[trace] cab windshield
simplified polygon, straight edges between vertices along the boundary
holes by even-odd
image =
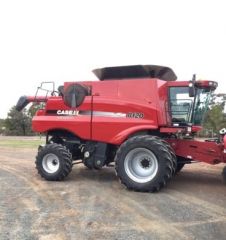
[[[210,89],[204,88],[196,88],[196,90],[195,97],[189,97],[189,87],[170,87],[170,115],[172,120],[172,124],[175,126],[185,126],[189,123],[192,123],[194,125],[201,125],[205,112],[206,112],[210,97],[211,93]]]
[[[211,95],[211,91],[210,90],[205,88],[202,89],[198,88],[200,89],[196,89],[196,95],[194,109],[192,120],[192,123],[195,125],[201,125],[204,118],[205,114],[207,110]]]

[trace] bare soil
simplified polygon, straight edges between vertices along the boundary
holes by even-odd
[[[81,165],[75,165],[72,172],[64,182],[48,182],[42,179],[36,172],[34,161],[37,149],[30,148],[24,149],[18,148],[0,147],[0,239],[33,239],[47,240],[72,239],[168,239],[226,239],[226,187],[222,182],[221,173],[224,165],[211,166],[199,163],[186,166],[171,182],[167,187],[157,194],[132,192],[127,190],[118,182],[114,172],[114,168],[104,168],[99,171],[92,171]]]

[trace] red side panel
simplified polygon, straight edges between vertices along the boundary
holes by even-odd
[[[199,161],[205,162],[211,164],[216,164],[222,162],[226,162],[226,158],[225,157],[223,144],[218,144],[215,142],[208,142],[195,140],[183,139],[170,139],[168,140],[167,140],[171,145],[175,151],[176,155],[190,159],[190,160]]]
[[[40,116],[35,116],[33,119],[32,123],[32,127],[35,131],[40,132],[46,132],[50,130],[56,129],[60,129],[69,131],[73,133],[79,137],[85,139],[90,139],[90,116]]]
[[[92,136],[93,140],[111,143],[114,144],[121,144],[129,135],[138,131],[143,130],[158,129],[157,120],[156,109],[151,107],[147,104],[134,104],[134,105],[129,102],[124,101],[120,101],[116,99],[108,99],[99,97],[95,97],[94,104],[93,118],[92,125]],[[135,112],[135,115],[131,114]]]
[[[83,104],[77,109],[70,109],[66,106],[64,104],[62,97],[50,97],[48,100],[44,111],[39,111],[33,120],[33,129],[37,132],[45,132],[54,129],[64,129],[73,133],[83,139],[89,139],[114,144],[120,144],[130,135],[138,131],[156,129],[160,126],[167,126],[167,120],[165,108],[168,97],[167,88],[167,82],[156,79],[136,79],[125,80],[115,80],[111,81],[79,82],[82,84],[88,85],[92,90],[92,96],[87,96]],[[70,116],[70,114],[62,115],[57,114],[59,110],[67,110],[78,111],[78,114]],[[64,86],[66,88],[73,83],[66,82]]]
[[[36,132],[46,132],[50,130],[56,129],[60,129],[69,131],[73,133],[79,137],[83,139],[87,139],[87,140],[91,138],[91,115],[57,115],[57,110],[72,110],[63,103],[62,97],[50,97],[47,102],[45,109],[38,111],[32,121],[32,129]],[[91,97],[86,97],[84,103],[77,109],[72,109],[75,111],[86,111],[91,109]]]
[[[146,79],[137,81],[135,80],[109,81],[103,82],[100,84],[97,83],[93,84],[93,92],[94,96],[92,130],[92,136],[93,140],[111,143],[114,144],[121,144],[129,135],[141,130],[156,129],[158,128],[158,123],[156,99],[158,98],[157,91],[153,91],[156,89],[156,80],[144,80]]]

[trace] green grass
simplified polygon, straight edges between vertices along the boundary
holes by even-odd
[[[12,139],[0,139],[0,147],[4,147],[17,148],[37,148],[40,144],[44,144],[45,140],[43,139]]]

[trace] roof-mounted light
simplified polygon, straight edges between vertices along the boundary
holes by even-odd
[[[211,90],[215,90],[217,88],[218,84],[217,82],[213,81],[208,81],[204,80],[206,81],[197,81],[195,82],[195,86],[198,88],[209,88]]]

